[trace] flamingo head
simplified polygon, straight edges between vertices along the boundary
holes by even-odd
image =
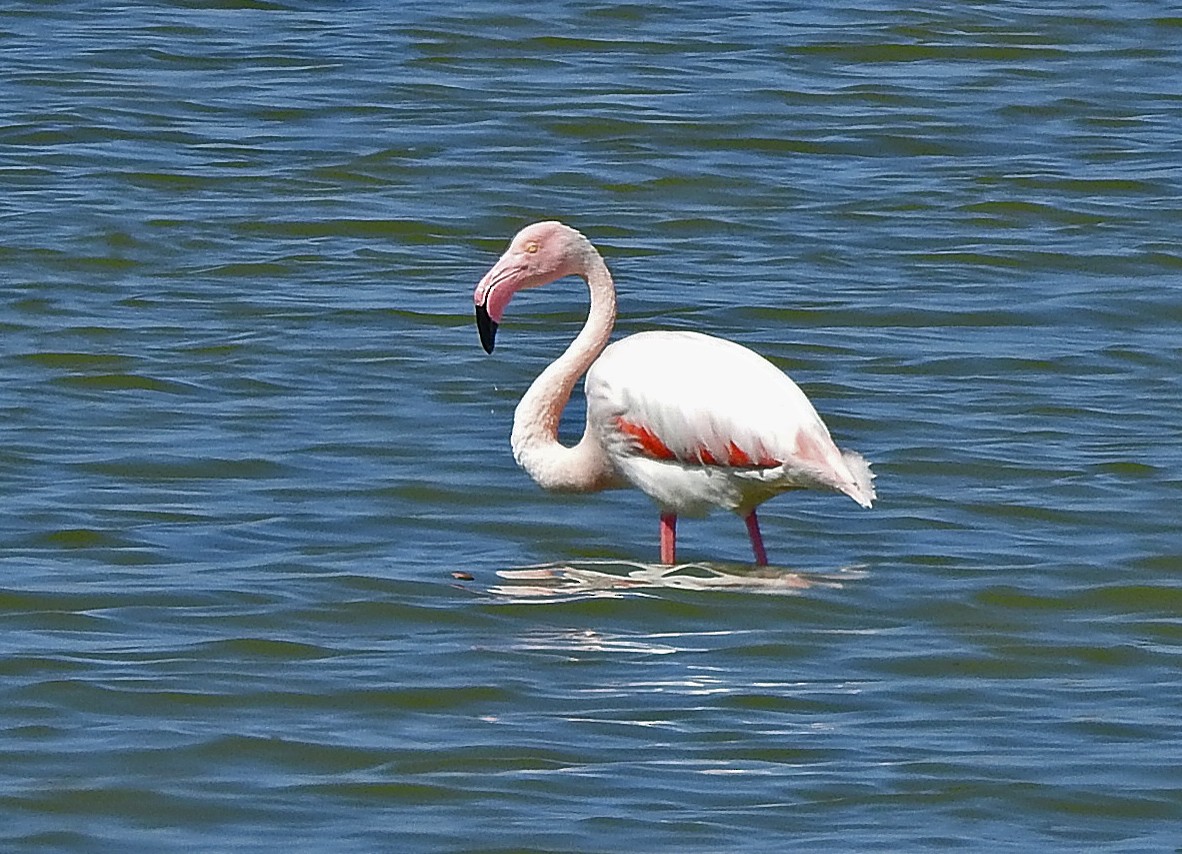
[[[585,268],[585,255],[590,243],[577,231],[556,221],[534,223],[518,232],[503,255],[481,280],[474,291],[475,314],[481,343],[487,354],[493,351],[497,328],[512,297],[517,291],[542,286],[568,275],[582,273]]]

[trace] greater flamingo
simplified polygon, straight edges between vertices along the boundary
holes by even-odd
[[[490,354],[506,307],[516,291],[539,287],[571,274],[585,278],[590,292],[590,312],[582,330],[564,352],[535,379],[516,408],[511,438],[514,459],[544,490],[587,492],[633,485],[651,497],[660,509],[660,556],[662,564],[674,564],[677,515],[704,516],[713,506],[728,509],[745,519],[757,566],[767,561],[755,507],[780,492],[810,487],[841,492],[868,509],[876,497],[869,465],[858,453],[838,450],[819,415],[799,387],[766,359],[739,344],[691,331],[652,331],[635,334],[607,346],[617,313],[614,283],[600,254],[583,234],[554,220],[533,224],[520,231],[473,292],[480,344]],[[558,442],[559,419],[577,380],[585,374],[586,424],[582,439],[571,448]]]

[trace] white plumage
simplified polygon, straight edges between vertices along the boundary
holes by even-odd
[[[852,453],[853,467],[835,446],[823,421],[800,388],[785,374],[750,349],[726,340],[690,331],[652,331],[633,335],[609,345],[586,372],[587,421],[624,477],[655,500],[662,510],[680,515],[702,516],[715,506],[745,515],[768,498],[791,489],[829,489],[845,493],[866,508],[875,496],[864,460]]]

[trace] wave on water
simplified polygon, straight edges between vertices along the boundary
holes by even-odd
[[[813,587],[840,588],[845,581],[857,580],[867,575],[865,566],[853,566],[826,573],[811,573],[772,567],[746,567],[697,563],[686,563],[672,566],[621,561],[588,561],[580,564],[548,563],[497,571],[497,575],[506,582],[489,587],[488,593],[518,601],[533,601],[590,597],[607,598],[635,595],[650,596],[657,590],[718,591],[780,595],[796,595]]]

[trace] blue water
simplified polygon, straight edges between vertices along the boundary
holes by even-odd
[[[1042,10],[1001,3],[784,7],[766,3],[349,4],[200,2],[108,8],[78,1],[8,4],[0,14],[0,334],[0,848],[13,851],[750,851],[797,850],[1164,851],[1182,846],[1182,627],[1181,432],[1182,17],[1162,4],[1105,2]],[[518,298],[486,357],[472,327],[471,290],[518,227],[556,217],[584,231],[604,253],[620,290],[619,335],[651,328],[699,329],[760,350],[806,389],[839,442],[874,461],[880,501],[872,512],[834,495],[789,494],[760,510],[773,570],[754,572],[741,522],[725,514],[680,526],[681,573],[656,569],[656,510],[637,492],[546,496],[513,463],[507,440],[516,399],[581,326],[587,293],[577,280]],[[578,437],[582,404],[574,401],[562,434]]]

